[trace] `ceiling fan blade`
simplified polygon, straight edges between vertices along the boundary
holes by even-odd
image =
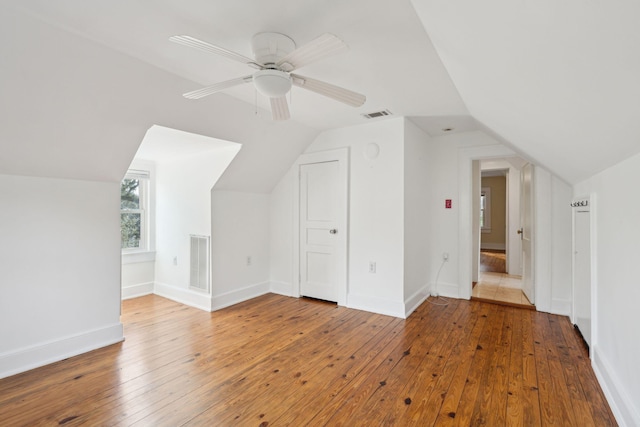
[[[178,35],[176,36],[170,36],[170,41],[207,52],[223,56],[229,59],[243,63],[258,69],[264,69],[263,65],[258,63],[253,59],[221,47],[217,46],[211,44],[189,36],[183,35]]]
[[[367,98],[363,95],[340,87],[321,81],[294,74],[291,74],[293,85],[309,90],[328,97],[354,107],[359,107],[363,105]]]
[[[289,72],[329,56],[348,49],[348,46],[339,38],[329,33],[325,33],[317,38],[293,51],[278,61],[276,65],[285,71]]]
[[[290,118],[290,115],[286,97],[280,97],[278,98],[270,98],[271,107],[273,119],[277,121],[286,120]]]
[[[196,90],[183,94],[184,97],[190,99],[199,99],[203,97],[207,96],[225,89],[245,83],[248,83],[252,81],[252,75],[242,77],[222,82]]]

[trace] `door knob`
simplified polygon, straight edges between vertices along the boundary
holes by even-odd
[[[523,228],[521,228],[517,230],[518,235],[519,234],[522,234],[523,232]]]
[[[337,234],[337,229],[333,229],[329,230],[329,233],[332,234]]]

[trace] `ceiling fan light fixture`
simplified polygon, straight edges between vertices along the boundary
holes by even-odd
[[[271,98],[277,98],[284,97],[289,91],[292,85],[291,76],[287,73],[279,70],[271,69],[266,69],[255,72],[253,75],[253,81],[256,88],[262,95]]]

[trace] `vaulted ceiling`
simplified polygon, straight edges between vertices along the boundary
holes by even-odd
[[[5,14],[1,45],[7,65],[2,88],[18,98],[24,92],[30,100],[5,99],[0,106],[7,122],[26,127],[44,112],[39,103],[70,94],[68,102],[75,103],[96,69],[79,66],[84,61],[100,63],[99,84],[112,86],[105,102],[115,107],[107,112],[116,116],[123,134],[141,109],[157,110],[159,102],[175,104],[157,113],[164,123],[146,114],[134,133],[139,140],[152,123],[237,141],[267,133],[278,139],[290,135],[302,141],[292,145],[282,164],[294,157],[317,131],[365,122],[361,114],[387,109],[395,115],[409,117],[434,136],[445,126],[465,130],[482,129],[573,184],[640,151],[640,56],[637,48],[640,44],[640,2],[617,0],[605,2],[535,0],[514,1],[356,0],[238,0],[117,0],[93,3],[82,0],[14,0],[2,6],[16,15]],[[285,124],[268,124],[268,105],[249,84],[198,100],[183,100],[179,93],[251,73],[245,65],[169,42],[170,35],[187,34],[251,57],[251,36],[264,30],[284,33],[301,45],[324,33],[331,32],[349,44],[350,50],[302,68],[299,72],[367,95],[365,105],[355,109],[313,93],[294,88],[290,97],[292,121]],[[29,22],[42,22],[69,36],[59,36],[60,54],[42,38],[50,32],[11,24],[16,16],[29,16]],[[32,80],[18,61],[56,71],[45,83]],[[136,73],[128,73],[129,62],[135,58],[159,70],[152,73],[139,66]],[[34,109],[29,117],[10,118],[14,100],[18,109]],[[0,132],[3,142],[18,137],[17,132]],[[252,121],[248,129],[234,135],[239,123]],[[211,116],[211,123],[196,125],[184,115],[202,121]],[[75,69],[66,70],[55,61],[66,61]],[[98,130],[103,123],[80,124]],[[255,125],[256,107],[262,122]],[[0,168],[12,172],[7,161]],[[82,105],[70,111],[82,114]],[[59,80],[63,87],[49,87]],[[63,132],[72,139],[73,129]],[[70,50],[66,44],[81,44]]]

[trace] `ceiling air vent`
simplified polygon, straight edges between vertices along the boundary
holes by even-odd
[[[367,119],[371,119],[392,115],[392,113],[388,110],[381,110],[383,111],[372,112],[372,113],[363,114],[361,115]]]

